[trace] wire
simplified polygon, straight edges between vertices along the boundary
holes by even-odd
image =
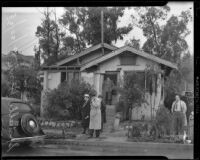
[[[37,39],[37,37],[33,37],[33,39],[27,43],[24,44],[17,48],[20,49],[30,44]]]
[[[34,42],[30,43],[32,45],[28,45],[28,47],[24,48],[22,51],[22,52],[33,46],[32,43]],[[35,44],[36,44],[36,43],[35,42]]]

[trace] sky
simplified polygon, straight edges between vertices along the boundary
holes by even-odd
[[[38,44],[38,39],[35,35],[36,29],[37,31],[37,27],[41,24],[43,16],[41,12],[45,9],[41,7],[3,7],[2,10],[2,54],[6,54],[12,50],[19,50],[22,54],[27,55],[34,55],[34,46]],[[172,15],[179,15],[183,11],[190,9],[193,17],[193,2],[171,2],[167,4],[171,9],[169,13],[168,18]],[[135,27],[129,34],[125,36],[123,40],[119,40],[115,43],[112,44],[118,47],[123,46],[126,41],[132,39],[134,36],[136,39],[140,39],[141,45],[145,42],[145,37],[144,37],[141,29]],[[188,23],[188,27],[191,32],[186,38],[186,40],[189,46],[190,53],[193,54],[194,46],[194,23],[193,18],[192,22]],[[123,27],[121,26],[126,26],[132,21],[130,15],[135,13],[133,9],[126,9],[123,17],[119,19],[118,26]],[[56,7],[57,18],[61,17],[64,12],[64,7]]]

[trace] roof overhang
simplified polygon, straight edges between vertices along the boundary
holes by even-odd
[[[54,71],[52,70],[56,71],[54,70],[60,71],[64,70],[65,71],[71,70],[69,71],[74,70],[78,70],[79,71],[81,67],[79,66],[43,66],[42,68],[41,66],[41,71],[51,71],[49,70]]]
[[[178,69],[177,65],[173,63],[168,61],[155,56],[142,51],[137,50],[132,47],[128,46],[123,46],[125,47],[122,47],[116,50],[111,52],[111,53],[105,55],[93,61],[92,61],[81,67],[81,71],[82,71],[94,65],[97,65],[115,56],[116,56],[125,51],[130,51],[132,53],[143,57],[158,63],[161,64],[162,64],[173,69]]]

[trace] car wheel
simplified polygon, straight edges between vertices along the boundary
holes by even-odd
[[[37,135],[39,133],[40,129],[40,127],[35,117],[31,114],[24,114],[23,116],[22,114],[21,122],[21,126],[24,132],[29,136]]]

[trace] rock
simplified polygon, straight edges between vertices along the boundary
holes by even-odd
[[[57,122],[57,123],[56,127],[59,128],[60,127],[60,123]]]
[[[40,122],[42,123],[39,125],[44,126],[44,122]]]
[[[69,127],[70,126],[68,122],[65,123],[65,124],[68,129]]]
[[[65,126],[65,123],[63,123],[65,122],[61,123],[61,125],[64,129]]]
[[[44,124],[46,126],[48,126],[49,122],[48,124],[48,121],[45,121]]]
[[[52,122],[52,127],[56,128],[54,127],[56,127],[56,122]]]

